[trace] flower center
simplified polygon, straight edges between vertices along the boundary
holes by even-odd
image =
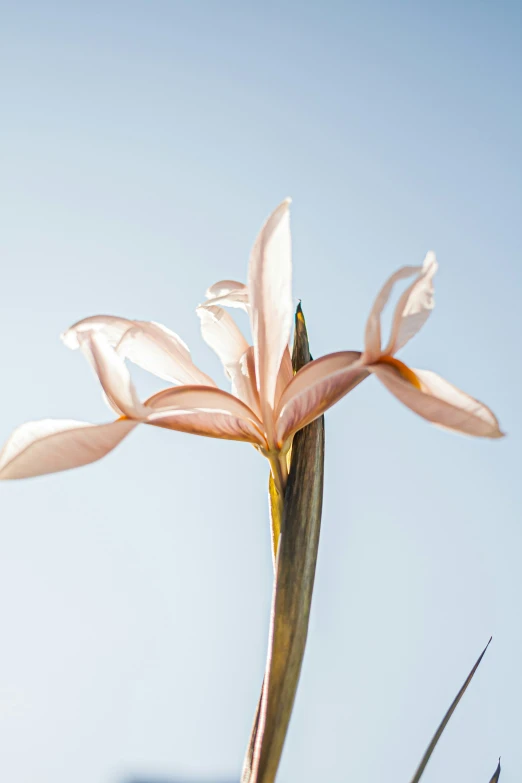
[[[403,378],[412,385],[419,390],[422,390],[422,385],[420,380],[416,375],[409,367],[399,360],[390,356],[382,356],[377,363],[380,364],[386,364],[392,366],[401,376]]]

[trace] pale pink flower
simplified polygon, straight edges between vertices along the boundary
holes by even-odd
[[[291,258],[288,201],[284,201],[269,218],[253,246],[250,263],[250,307],[256,348],[250,348],[230,317],[222,309],[218,327],[214,332],[215,346],[220,350],[233,383],[233,395],[219,389],[213,380],[194,365],[187,347],[179,337],[161,325],[110,316],[97,316],[85,319],[72,326],[63,336],[66,346],[83,351],[100,380],[106,402],[119,418],[101,426],[82,422],[46,420],[24,424],[12,434],[0,455],[0,479],[13,479],[55,472],[90,463],[107,454],[139,423],[213,437],[250,442],[270,460],[279,488],[285,481],[286,462],[276,441],[275,403],[293,376],[288,346],[293,314],[291,291]],[[175,385],[154,395],[143,403],[138,398],[125,363],[125,358]],[[234,300],[229,288],[213,290],[213,295],[227,294],[229,303]],[[245,304],[245,290],[237,292],[237,305]],[[208,316],[214,319],[217,308],[208,309]],[[285,439],[285,449],[291,440]]]
[[[288,199],[269,216],[253,247],[249,265],[248,286],[232,281],[221,281],[207,290],[207,301],[197,309],[204,339],[218,353],[232,386],[232,395],[218,388],[212,379],[194,366],[188,348],[176,334],[158,324],[100,315],[78,322],[62,336],[67,346],[81,349],[97,374],[108,405],[119,417],[110,423],[94,425],[81,422],[48,420],[28,423],[15,430],[0,455],[0,479],[15,479],[60,471],[93,462],[108,453],[139,423],[213,437],[249,442],[268,458],[279,490],[285,486],[287,470],[287,455],[294,433],[322,414],[372,372],[408,407],[434,423],[469,434],[491,437],[501,436],[496,418],[488,408],[432,373],[409,369],[393,355],[418,331],[433,307],[432,280],[437,264],[430,253],[422,267],[405,267],[392,276],[378,296],[368,319],[364,352],[347,351],[323,356],[293,375],[289,349],[293,312],[291,288],[291,248]],[[140,403],[126,366],[125,358],[174,385]],[[397,303],[389,345],[381,351],[380,316],[395,281],[416,274],[416,278]],[[223,305],[247,310],[250,318],[253,346],[249,344]]]
[[[417,333],[426,321],[434,307],[433,290],[433,278],[438,266],[433,253],[428,253],[422,266],[401,268],[388,279],[375,300],[366,325],[364,350],[354,361],[353,352],[327,355],[305,366],[294,378],[285,390],[279,402],[281,412],[278,420],[279,432],[285,432],[289,425],[288,418],[299,420],[301,426],[332,405],[352,388],[354,374],[365,372],[374,374],[402,403],[427,420],[442,427],[469,435],[492,438],[502,437],[498,421],[492,411],[485,405],[457,388],[433,372],[425,370],[411,369],[395,357],[395,353]],[[414,280],[400,297],[393,316],[390,339],[383,350],[381,334],[381,314],[397,281],[414,276]]]

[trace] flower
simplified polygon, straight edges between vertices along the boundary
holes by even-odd
[[[76,323],[62,335],[67,347],[80,348],[97,374],[107,402],[118,418],[101,426],[69,420],[48,420],[26,423],[13,432],[0,454],[0,479],[13,479],[55,472],[94,462],[107,454],[140,423],[211,437],[250,442],[269,460],[277,487],[281,495],[287,478],[287,455],[295,432],[314,420],[372,372],[404,403],[425,418],[440,425],[469,434],[490,437],[501,436],[496,418],[488,408],[430,372],[410,369],[393,356],[420,328],[434,306],[432,281],[436,268],[435,257],[429,253],[422,267],[403,267],[388,280],[376,300],[367,323],[364,352],[344,351],[325,356],[310,363],[293,376],[289,347],[293,310],[291,287],[291,245],[288,198],[271,214],[260,231],[250,255],[248,285],[224,280],[207,289],[207,301],[197,308],[205,341],[218,353],[232,386],[232,394],[219,389],[213,380],[194,365],[187,347],[177,335],[159,324],[110,316],[93,316]],[[174,385],[140,402],[124,360],[129,360]],[[397,303],[389,345],[381,351],[380,316],[395,282],[413,274],[416,278]],[[253,345],[249,344],[223,306],[242,308],[249,313]]]
[[[307,417],[303,415],[305,408],[315,415],[319,409],[325,410],[347,393],[353,386],[353,374],[373,373],[399,400],[416,413],[431,422],[447,429],[474,436],[493,438],[503,437],[497,418],[488,407],[451,384],[434,372],[409,368],[394,355],[417,333],[426,321],[434,307],[433,278],[438,266],[434,253],[429,252],[422,266],[404,266],[387,280],[375,300],[366,324],[364,351],[353,360],[354,352],[327,355],[305,366],[287,387],[280,401],[281,414],[279,420],[283,428],[288,427],[286,419],[291,415],[306,423]],[[414,276],[414,280],[401,296],[395,309],[389,342],[383,350],[381,339],[381,314],[397,281]],[[298,411],[298,387],[301,393],[303,411]],[[289,400],[294,400],[291,412]],[[314,404],[316,399],[323,402]]]
[[[249,307],[253,318],[254,348],[250,348],[229,316],[223,311],[214,337],[233,379],[233,395],[219,389],[213,380],[194,365],[187,347],[177,335],[159,324],[108,316],[96,316],[80,321],[65,332],[62,340],[72,349],[80,348],[98,376],[106,401],[118,418],[110,423],[98,425],[68,420],[48,420],[25,423],[11,435],[0,455],[0,479],[15,479],[60,471],[90,463],[106,455],[140,423],[208,436],[249,442],[269,458],[280,492],[286,479],[285,458],[276,441],[276,403],[293,376],[288,346],[292,317],[289,200],[285,200],[268,218],[253,247],[250,263]],[[139,400],[125,363],[125,358],[175,385],[154,395],[143,403]],[[237,293],[237,304],[246,298],[245,290]],[[217,309],[210,307],[207,312],[213,320]],[[227,290],[229,302],[234,298]]]

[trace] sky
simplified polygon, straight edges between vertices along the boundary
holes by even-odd
[[[100,422],[111,419],[86,361],[60,344],[59,333],[82,317],[103,313],[163,322],[189,343],[196,364],[227,386],[217,359],[201,339],[195,309],[210,284],[222,278],[245,280],[250,248],[266,216],[285,196],[293,196],[294,301],[302,300],[313,355],[360,349],[368,309],[382,282],[400,265],[421,263],[426,251],[437,251],[436,309],[423,330],[400,354],[410,365],[434,370],[492,407],[509,436],[499,441],[472,440],[437,429],[409,412],[372,377],[326,414],[325,498],[308,647],[277,783],[408,782],[438,723],[491,634],[494,640],[424,775],[423,783],[453,780],[489,781],[501,754],[503,783],[518,781],[522,767],[521,476],[521,106],[521,4],[513,2],[186,2],[0,2],[0,376],[0,442],[23,421],[51,417]],[[0,776],[11,783],[126,783],[137,779],[199,783],[238,780],[263,674],[272,580],[265,461],[249,446],[142,427],[103,461],[72,472],[0,485]],[[134,372],[141,394],[158,388],[153,378]]]

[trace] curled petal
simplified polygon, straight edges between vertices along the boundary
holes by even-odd
[[[369,363],[376,361],[381,354],[381,347],[382,343],[381,332],[381,314],[388,301],[394,286],[400,280],[412,276],[421,272],[423,267],[417,266],[406,266],[401,268],[388,279],[381,289],[375,300],[366,324],[365,335],[365,341],[364,362]]]
[[[107,399],[114,410],[132,419],[139,419],[143,417],[145,410],[138,397],[124,361],[110,345],[100,333],[87,333],[80,338],[82,349],[97,374]]]
[[[433,279],[438,267],[435,254],[431,252],[426,255],[421,272],[418,277],[401,296],[395,310],[389,343],[383,353],[392,355],[405,345],[417,333],[427,320],[434,307],[434,294]]]
[[[280,446],[297,431],[318,417],[367,377],[368,373],[361,361],[361,352],[346,351],[327,355],[306,365],[297,373],[284,392],[279,403],[276,420],[277,441]]]
[[[399,371],[392,365],[378,363],[369,368],[379,379],[402,403],[427,420],[442,427],[473,436],[494,438],[503,437],[497,418],[487,406],[463,392],[433,372],[415,369],[411,371],[417,381],[414,383],[408,379],[407,374]]]
[[[256,415],[260,420],[261,416],[259,396],[256,382],[254,348],[249,346],[248,348],[236,364],[229,365],[227,369],[229,373],[232,387],[232,394],[237,397],[249,407]]]
[[[126,435],[136,426],[136,422],[124,418],[107,424],[99,425],[67,420],[45,420],[26,423],[14,431],[0,454],[0,479],[19,479],[58,472],[85,465],[100,459],[117,446]]]
[[[206,304],[213,304],[238,308],[242,309],[246,311],[248,309],[249,301],[248,290],[247,286],[236,281],[224,280],[216,283],[206,290],[205,296],[210,301]]]
[[[224,365],[226,374],[232,385],[232,393],[245,403],[255,412],[257,416],[261,416],[259,392],[257,387],[254,348],[249,346],[234,320],[223,308],[208,303],[197,307],[197,313],[200,318],[203,338],[217,354]],[[293,376],[292,365],[288,346],[284,353],[277,379],[276,401]]]
[[[75,349],[79,347],[82,336],[90,332],[100,333],[117,351],[119,355],[161,378],[175,384],[193,384],[214,385],[213,381],[196,367],[192,361],[189,349],[179,336],[158,323],[132,320],[111,316],[95,316],[82,320],[71,327],[61,336],[68,348]]]
[[[266,448],[266,441],[263,435],[261,423],[253,411],[237,398],[228,393],[217,388],[197,386],[186,386],[162,391],[147,400],[145,405],[148,410],[147,423],[168,428],[211,437],[247,441]]]
[[[203,339],[216,353],[225,367],[236,364],[249,347],[247,342],[232,317],[221,307],[210,305],[202,305],[197,308],[197,313],[201,321],[201,328]]]
[[[289,199],[286,199],[268,218],[256,240],[250,257],[248,287],[250,298],[250,314],[256,361],[256,372],[265,426],[272,426],[272,419],[277,378],[284,352],[288,345],[293,315],[291,287],[291,243],[289,217]]]
[[[133,320],[112,316],[101,315],[91,317],[84,319],[74,324],[61,335],[61,339],[68,348],[75,350],[80,347],[80,340],[86,333],[95,332],[100,332],[113,347],[116,347],[124,335],[134,324]]]
[[[189,350],[183,341],[173,332],[163,325],[153,322],[136,321],[134,328],[126,333],[117,347],[118,353],[124,356],[137,365],[163,379],[175,384],[190,384],[215,385],[213,380],[193,363]]]
[[[213,305],[202,305],[197,308],[197,313],[201,320],[202,337],[220,358],[225,370],[225,374],[231,382],[232,394],[240,399],[258,415],[260,415],[259,402],[259,395],[257,390],[253,349],[248,344],[234,320],[223,308]]]

